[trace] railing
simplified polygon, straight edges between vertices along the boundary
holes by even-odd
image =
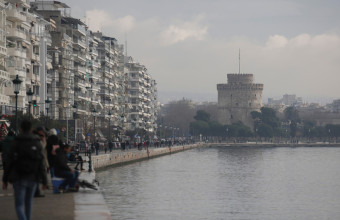
[[[9,30],[8,37],[15,37],[23,39],[26,39],[26,35],[25,31],[20,29],[14,28],[10,28]]]
[[[78,24],[74,24],[73,27],[73,29],[77,30],[84,35],[86,35],[86,31],[85,27]]]
[[[1,70],[0,71],[0,81],[5,82],[10,81],[10,74],[8,72]]]
[[[85,67],[80,66],[76,66],[74,67],[76,71],[77,70],[79,72],[86,73],[86,71]]]
[[[11,18],[15,18],[15,20],[26,21],[26,16],[18,11],[17,9],[13,8],[7,11],[7,17]]]
[[[76,45],[77,44],[85,48],[86,46],[86,42],[76,38],[75,37],[73,41]]]

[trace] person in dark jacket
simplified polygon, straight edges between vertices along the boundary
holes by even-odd
[[[13,183],[14,193],[15,207],[18,219],[31,219],[33,198],[37,185],[37,183],[41,181],[43,185],[43,189],[47,189],[47,183],[46,168],[44,162],[42,151],[42,147],[39,138],[35,135],[32,134],[32,125],[30,121],[24,120],[21,124],[21,134],[16,137],[8,155],[8,165],[3,174],[3,189],[7,189],[8,182]]]
[[[56,152],[55,152],[58,147],[59,149],[59,139],[55,130],[56,129],[50,129],[47,134],[48,135],[46,143],[46,148],[47,158],[49,166],[51,173],[52,178],[54,174],[53,171],[54,161],[56,156]]]
[[[0,149],[1,147],[2,156],[3,169],[6,169],[7,165],[7,156],[9,152],[11,146],[13,142],[15,137],[15,133],[11,130],[10,130],[4,140],[2,140]]]
[[[68,191],[71,192],[75,192],[79,191],[75,187],[78,181],[79,172],[75,170],[73,170],[67,165],[68,161],[67,154],[71,153],[71,146],[67,144],[60,144],[60,149],[59,147],[56,151],[56,157],[54,163],[54,173],[56,177],[66,178],[65,179],[64,183],[60,186],[60,190],[65,190],[67,185],[68,187],[69,185]]]

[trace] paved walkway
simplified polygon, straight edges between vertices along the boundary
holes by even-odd
[[[86,189],[80,188],[79,192],[73,193],[53,194],[51,186],[50,189],[43,191],[46,197],[38,198],[34,198],[32,219],[35,220],[92,220],[94,219],[99,220],[112,220],[112,219],[100,189],[98,190]],[[8,189],[4,190],[0,189],[0,220],[16,220],[17,218],[15,211],[14,204],[13,188],[11,184],[9,184]],[[92,182],[95,176],[95,172],[90,173],[85,171],[81,173],[79,178]],[[0,174],[2,178],[3,172],[1,169]],[[83,168],[87,168],[85,164]]]

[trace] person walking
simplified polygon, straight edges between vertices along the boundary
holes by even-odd
[[[44,158],[42,152],[42,147],[39,139],[36,135],[32,134],[32,125],[30,121],[24,120],[21,124],[21,133],[15,139],[8,155],[8,167],[4,170],[3,179],[3,189],[6,190],[9,182],[13,184],[15,205],[16,213],[19,220],[30,220],[32,215],[32,208],[33,198],[37,185],[37,183],[41,181],[43,185],[43,189],[47,189],[47,181],[46,170],[44,162]]]

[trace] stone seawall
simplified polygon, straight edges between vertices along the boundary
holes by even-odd
[[[150,158],[164,155],[178,152],[204,146],[203,144],[193,144],[191,145],[177,146],[157,148],[150,148],[147,150],[133,150],[121,151],[117,153],[106,154],[94,156],[92,156],[92,165],[94,169],[102,168],[113,165],[117,165],[142,160],[148,159]]]

